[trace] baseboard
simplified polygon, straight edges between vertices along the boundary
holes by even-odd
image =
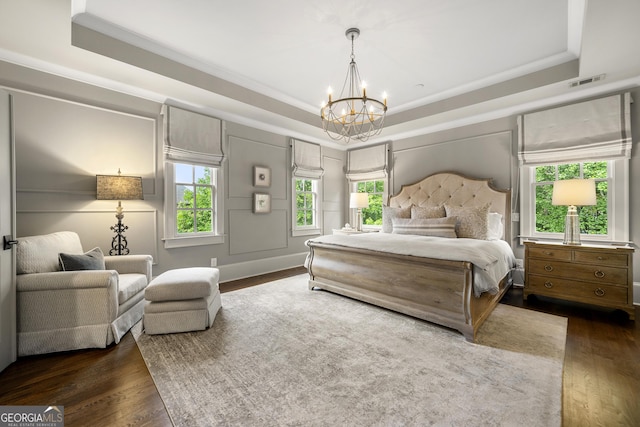
[[[308,252],[268,258],[232,264],[221,265],[217,267],[220,272],[220,281],[221,283],[255,276],[274,272],[291,268],[299,267],[303,265]]]
[[[633,285],[633,301],[634,305],[639,305],[640,307],[640,282],[634,282]]]

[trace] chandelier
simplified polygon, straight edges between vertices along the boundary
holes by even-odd
[[[351,40],[351,59],[345,81],[339,99],[333,100],[331,87],[329,89],[328,102],[321,105],[321,118],[324,131],[334,140],[343,140],[348,143],[352,137],[363,142],[381,132],[387,109],[387,103],[386,94],[383,94],[383,102],[367,97],[366,87],[360,76],[354,54],[354,41],[359,35],[361,31],[357,28],[349,28],[345,33],[347,39]]]

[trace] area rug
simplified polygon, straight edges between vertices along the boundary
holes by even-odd
[[[222,294],[222,307],[212,327],[207,331],[152,336],[142,333],[139,323],[134,330],[136,341],[175,426],[421,426],[428,425],[559,426],[561,422],[562,375],[567,322],[564,318],[499,304],[478,333],[477,343],[468,343],[459,332],[324,291],[309,291],[306,274]]]

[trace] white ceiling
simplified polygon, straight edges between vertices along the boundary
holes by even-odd
[[[327,0],[320,2],[293,0],[258,1],[166,0],[0,0],[0,59],[159,101],[183,105],[227,119],[283,134],[331,144],[320,128],[319,108],[329,86],[339,93],[346,75],[351,46],[344,34],[347,28],[358,27],[362,33],[355,43],[355,57],[370,96],[388,93],[388,125],[376,141],[397,139],[537,108],[552,103],[563,102],[640,85],[639,25],[640,1],[618,0],[614,9],[609,0],[406,0],[393,2],[382,0]],[[567,83],[606,73],[603,81],[571,89]]]

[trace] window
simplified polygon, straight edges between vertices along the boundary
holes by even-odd
[[[294,196],[294,217],[295,221],[293,229],[294,236],[317,234],[320,232],[318,207],[319,203],[319,180],[307,178],[293,178]]]
[[[220,168],[197,165],[186,163],[166,162],[166,170],[165,243],[166,248],[219,243],[222,243],[222,214],[219,208],[221,204],[221,196],[218,190],[220,178]]]
[[[211,168],[207,167],[176,163],[174,166],[175,178],[176,210],[176,233],[179,235],[194,233],[212,232],[213,228],[214,210],[213,195],[215,195],[215,185],[212,181],[212,176],[214,173]]]
[[[322,234],[322,207],[321,180],[324,173],[322,166],[322,150],[320,145],[299,140],[291,139],[292,177],[292,237]]]
[[[379,229],[382,225],[382,210],[383,202],[386,197],[385,184],[385,180],[372,180],[368,181],[358,181],[352,183],[352,190],[355,192],[364,192],[368,193],[369,207],[362,209],[362,219],[363,229]]]
[[[626,242],[628,238],[628,162],[622,159],[543,165],[523,166],[522,204],[521,215],[521,237],[545,238],[562,240],[564,231],[567,206],[555,206],[551,203],[554,181],[559,180],[579,178],[594,179],[596,183],[596,205],[578,207],[579,212],[582,240],[599,241]]]

